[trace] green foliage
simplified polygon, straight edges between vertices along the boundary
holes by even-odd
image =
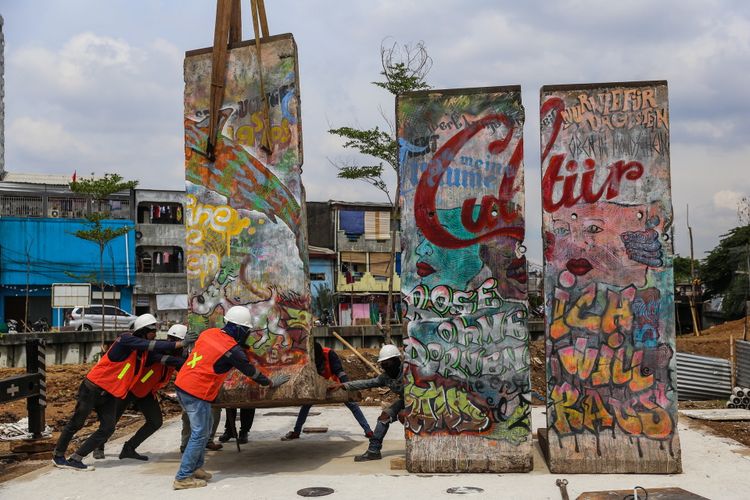
[[[316,296],[313,302],[314,313],[318,318],[322,317],[325,311],[332,313],[334,304],[333,299],[333,292],[327,284],[323,283],[315,285],[316,291]]]
[[[111,174],[107,173],[101,178],[96,179],[92,173],[92,178],[82,178],[69,183],[70,190],[75,193],[83,194],[87,195],[93,199],[99,201],[103,200],[115,193],[132,189],[137,186],[138,181],[124,181],[122,177],[118,174]]]
[[[739,318],[744,310],[744,301],[748,299],[748,281],[749,277],[747,273],[748,245],[750,245],[750,225],[740,227],[736,227],[723,236],[718,246],[714,248],[704,260],[700,270],[700,277],[706,288],[705,298],[724,294],[723,312],[731,318]]]
[[[398,175],[398,145],[394,134],[376,127],[368,129],[359,129],[351,127],[330,128],[329,133],[346,139],[342,147],[381,160],[378,165],[337,165],[339,178],[364,181],[383,191],[390,200],[389,188],[383,178],[384,164],[388,164]],[[399,47],[396,43],[391,47],[381,46],[381,60],[383,69],[380,74],[385,80],[372,83],[395,96],[411,91],[429,89],[430,85],[426,83],[425,78],[431,66],[431,61],[422,42],[413,47],[407,46]]]
[[[387,69],[379,73],[387,79],[382,82],[371,82],[375,85],[386,90],[395,96],[407,92],[428,89],[432,87],[423,80],[425,75],[419,74],[414,74],[413,70],[407,66],[405,62],[398,62],[388,66]]]
[[[691,272],[691,259],[677,255],[675,255],[673,263],[675,284],[686,283],[690,283],[692,279]],[[693,260],[693,266],[698,277],[700,268],[700,262],[697,260]]]

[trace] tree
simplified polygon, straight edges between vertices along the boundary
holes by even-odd
[[[675,255],[673,263],[674,271],[674,280],[676,284],[685,283],[691,283],[692,279],[691,274],[691,259],[688,257],[684,257],[677,255]],[[693,260],[692,264],[695,269],[699,269],[700,265],[699,261]]]
[[[748,262],[750,245],[750,224],[732,229],[727,233],[723,235],[718,246],[714,248],[704,260],[700,269],[701,278],[706,288],[705,298],[723,295],[722,309],[732,320],[740,317],[744,309],[744,301],[748,298],[749,288]]]
[[[398,148],[396,137],[395,124],[381,109],[381,114],[386,122],[389,130],[383,130],[377,126],[370,129],[361,129],[346,127],[332,129],[328,132],[345,139],[343,147],[354,150],[375,160],[372,164],[358,165],[334,165],[339,170],[338,177],[342,178],[367,182],[383,192],[391,205],[391,247],[390,258],[387,272],[389,277],[386,316],[384,330],[386,342],[391,343],[391,320],[393,305],[393,276],[396,253],[396,236],[400,218],[398,202],[400,195],[400,178]],[[388,47],[382,44],[380,50],[382,70],[379,74],[384,77],[384,81],[371,82],[395,96],[411,91],[422,90],[431,88],[424,80],[432,65],[432,61],[422,41],[413,46],[394,44]],[[395,197],[390,197],[391,190],[385,180],[386,164],[396,173]]]
[[[89,228],[75,231],[74,235],[79,238],[88,241],[97,245],[99,250],[99,271],[98,276],[91,275],[90,280],[98,284],[101,294],[102,315],[101,319],[102,343],[104,339],[104,287],[103,256],[109,242],[129,232],[133,227],[127,226],[116,228],[105,227],[103,221],[110,218],[109,205],[106,201],[112,194],[123,191],[129,191],[137,186],[138,181],[126,181],[118,174],[106,174],[101,178],[95,178],[93,174],[90,179],[84,178],[70,182],[69,186],[72,192],[85,195],[91,199],[92,205],[92,211],[85,216]]]

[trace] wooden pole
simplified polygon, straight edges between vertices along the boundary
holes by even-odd
[[[730,367],[731,387],[734,388],[735,384],[735,361],[734,344],[733,335],[730,335]]]
[[[689,205],[687,205],[687,222],[689,234],[690,246],[691,276],[691,293],[689,296],[689,301],[695,336],[700,336],[700,331],[698,326],[696,308],[695,300],[697,295],[696,288],[696,281],[694,265],[694,255],[693,242],[692,229],[689,223]]]
[[[344,346],[350,350],[364,363],[376,374],[381,374],[380,370],[362,355],[355,348],[336,332],[332,330],[331,332],[335,338],[337,338]]]

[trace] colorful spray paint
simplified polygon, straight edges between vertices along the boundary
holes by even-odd
[[[407,469],[412,472],[484,472],[529,471],[532,466],[529,396],[529,362],[527,317],[526,263],[524,255],[523,111],[519,86],[481,89],[424,91],[406,94],[397,98],[397,120],[401,177],[402,239],[402,284],[408,328],[405,350]]]
[[[283,372],[292,376],[292,382],[273,393],[273,399],[322,399],[325,395],[324,385],[319,384],[308,354],[308,337],[312,323],[304,210],[304,193],[300,178],[302,155],[296,46],[291,35],[263,39],[260,62],[253,43],[244,42],[229,51],[224,101],[220,111],[219,134],[213,162],[206,155],[211,67],[211,49],[188,52],[185,62],[185,142],[187,202],[186,211],[187,239],[186,266],[188,281],[190,330],[200,331],[223,324],[223,313],[234,305],[244,305],[252,312],[254,325],[247,347],[249,358],[266,373]],[[218,403],[243,403],[267,397],[267,391],[234,370],[219,395]],[[262,119],[264,97],[268,101],[270,113],[268,123]],[[271,142],[271,152],[260,148],[264,134]],[[265,85],[265,97],[260,94],[261,74]]]
[[[673,258],[668,103],[666,81],[542,87],[541,96],[542,198],[545,272],[548,456],[552,472],[581,473],[672,473],[681,471],[680,446],[677,431],[677,399],[675,377],[675,337],[672,262]]]

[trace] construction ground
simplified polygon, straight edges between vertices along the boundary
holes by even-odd
[[[216,474],[208,487],[190,491],[172,491],[171,482],[179,463],[180,407],[167,396],[161,401],[166,417],[164,427],[138,449],[152,458],[146,463],[118,459],[120,444],[139,426],[138,417],[125,415],[108,447],[106,460],[87,459],[97,470],[85,473],[55,469],[49,465],[50,451],[12,452],[18,442],[0,441],[0,499],[59,498],[139,498],[164,495],[186,498],[295,498],[298,490],[308,487],[329,487],[336,491],[330,498],[404,498],[453,497],[446,492],[451,487],[471,486],[485,490],[472,496],[479,498],[561,498],[554,480],[564,476],[549,473],[535,440],[534,470],[528,474],[409,474],[393,459],[404,458],[405,447],[401,425],[393,424],[385,443],[383,461],[353,463],[353,457],[365,451],[367,442],[350,413],[342,406],[315,407],[306,425],[313,427],[328,427],[326,433],[304,434],[300,441],[282,442],[279,438],[292,428],[297,408],[259,409],[248,442],[239,453],[231,441],[221,451],[208,452],[206,469]],[[581,492],[617,489],[678,487],[708,498],[748,498],[746,478],[750,475],[750,422],[704,422],[680,416],[679,424],[684,473],[679,475],[567,475],[569,496],[575,499]],[[78,386],[90,365],[59,365],[49,368],[47,423],[53,429],[52,442],[73,411]],[[740,320],[706,330],[701,337],[679,337],[677,351],[710,356],[730,358],[729,339],[742,337],[744,323]],[[537,393],[544,394],[544,341],[534,341],[532,345],[532,387]],[[380,411],[380,404],[393,396],[376,390],[363,393],[364,412],[373,423]],[[18,401],[0,407],[0,423],[15,422],[25,415],[25,401]],[[358,360],[347,353],[341,353],[347,371],[353,379],[368,377],[367,373]],[[680,402],[680,408],[716,408],[724,406],[725,401]],[[532,416],[533,431],[545,425],[544,406],[534,406]],[[80,434],[83,438],[97,426],[93,414],[86,427]],[[23,372],[17,369],[1,369],[0,378]],[[375,351],[365,353],[374,359]]]

